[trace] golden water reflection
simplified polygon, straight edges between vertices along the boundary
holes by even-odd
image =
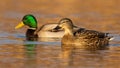
[[[6,45],[0,46],[0,66],[3,68],[31,68],[47,67],[51,68],[55,67],[60,68],[67,67],[65,68],[74,67],[96,67],[111,68],[115,67],[117,68],[119,67],[120,57],[119,58],[120,52],[119,53],[120,48],[118,45],[118,47],[110,46],[109,49],[101,50],[90,50],[76,49],[73,47],[61,48],[61,46],[56,45],[52,45],[36,44],[38,45],[30,44],[26,44],[24,45]]]
[[[99,68],[103,67],[101,68],[106,68],[119,67],[119,64],[116,62],[120,61],[117,59],[120,59],[118,55],[120,55],[120,53],[117,51],[108,51],[111,49],[107,48],[106,50],[106,48],[101,50],[97,50],[91,49],[88,50],[84,49],[76,48],[72,45],[69,45],[68,47],[68,44],[66,48],[64,44],[64,47],[62,47],[62,54],[61,52],[60,56],[62,60],[63,65],[67,67],[73,67],[71,66],[75,67],[79,67],[77,68],[82,67],[89,67],[87,68],[92,67]],[[112,53],[112,52],[116,52],[117,53]],[[111,65],[112,64],[114,65]]]

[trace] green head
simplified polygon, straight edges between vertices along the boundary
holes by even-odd
[[[37,22],[36,18],[32,15],[30,14],[28,14],[24,16],[21,23],[19,24],[15,27],[16,29],[20,28],[25,25],[29,26],[31,28],[37,28]]]

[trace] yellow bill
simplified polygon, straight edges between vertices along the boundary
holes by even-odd
[[[18,29],[24,26],[24,24],[25,23],[21,22],[14,28],[17,29]]]

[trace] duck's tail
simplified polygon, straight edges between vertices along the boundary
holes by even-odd
[[[110,41],[115,39],[113,38],[112,36],[109,40]]]
[[[108,37],[109,41],[113,40],[114,38],[115,37],[112,36]]]
[[[110,33],[106,33],[106,37],[107,37],[109,41],[114,40],[114,38]]]

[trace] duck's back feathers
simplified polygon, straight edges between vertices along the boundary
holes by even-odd
[[[54,32],[51,30],[57,26],[57,24],[55,23],[51,23],[49,24],[45,24],[43,25],[35,31],[35,34],[38,34],[39,37],[62,37],[64,33],[64,31],[62,30],[58,30],[55,32]]]
[[[80,29],[75,32],[74,31],[74,36],[78,37],[82,37],[87,39],[94,38],[102,38],[102,39],[106,38],[110,39],[112,37],[108,37],[108,34],[110,33],[105,33],[93,30],[87,30],[82,28],[82,30],[80,27]]]

